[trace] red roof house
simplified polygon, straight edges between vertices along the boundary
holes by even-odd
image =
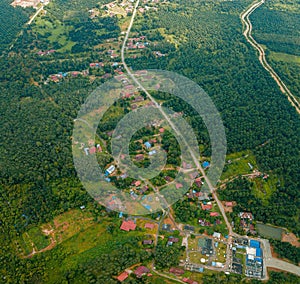
[[[120,274],[117,278],[117,280],[121,282],[128,278],[128,273],[126,272],[124,272]]]
[[[204,203],[201,204],[202,210],[211,210],[212,208],[212,204],[202,204]]]
[[[233,206],[233,202],[225,202],[225,206],[228,207],[232,207]]]
[[[217,212],[212,212],[211,211],[210,216],[215,217],[219,216],[219,213]]]
[[[191,284],[198,284],[198,282],[190,279],[188,278],[183,278],[183,280],[182,278],[183,282]]]
[[[123,221],[121,225],[120,229],[129,232],[127,231],[134,230],[135,230],[136,226],[136,224],[131,220],[127,220],[129,221]]]
[[[139,266],[134,272],[135,275],[139,278],[140,278],[144,275],[150,272],[150,271],[147,267],[143,266]]]
[[[183,187],[184,186],[180,183],[177,183],[176,185],[176,189],[179,189]]]
[[[183,275],[185,271],[184,270],[179,268],[171,267],[169,271],[169,272],[178,276],[182,275],[182,273]]]
[[[144,227],[147,229],[153,229],[154,228],[154,224],[150,223],[146,223]]]

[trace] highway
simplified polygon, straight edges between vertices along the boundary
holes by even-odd
[[[259,53],[259,60],[264,69],[269,72],[269,73],[275,81],[279,87],[282,93],[286,95],[289,101],[293,107],[295,107],[296,111],[300,114],[300,104],[298,100],[296,98],[291,92],[279,76],[273,69],[269,64],[266,59],[265,52],[261,45],[257,43],[255,39],[252,36],[252,24],[249,18],[250,15],[258,8],[263,4],[265,3],[265,0],[260,0],[262,1],[256,2],[256,1],[247,9],[242,13],[240,17],[242,22],[245,27],[245,29],[243,33],[246,39]]]

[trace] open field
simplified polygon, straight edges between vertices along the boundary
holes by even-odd
[[[263,237],[270,238],[278,240],[281,240],[284,230],[280,228],[275,227],[268,225],[257,223],[256,226],[259,234],[263,236]]]
[[[269,56],[271,60],[277,61],[281,61],[289,63],[293,63],[300,64],[300,56],[278,52],[275,52],[271,51]]]
[[[224,168],[221,178],[221,180],[225,180],[235,176],[238,175],[246,174],[250,174],[252,171],[249,166],[248,163],[252,165],[254,169],[257,169],[257,165],[255,157],[252,153],[251,151],[242,151],[244,152],[239,152],[228,155],[227,154],[226,160],[227,162]]]

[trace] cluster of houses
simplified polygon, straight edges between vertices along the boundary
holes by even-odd
[[[50,81],[57,83],[63,79],[68,77],[69,78],[74,78],[80,75],[83,76],[88,76],[89,74],[89,70],[87,69],[88,70],[78,71],[63,72],[59,72],[56,74],[50,74],[45,83],[47,84]]]
[[[37,53],[39,56],[50,55],[56,52],[56,50],[52,49],[50,50],[42,51],[38,51]]]
[[[124,0],[120,3],[117,2],[119,1],[114,1],[104,5],[103,4],[101,8],[105,8],[105,9],[110,17],[112,17],[118,14],[125,15],[129,13],[132,13],[134,9],[133,2],[134,4],[134,0]]]
[[[129,38],[127,44],[127,48],[130,49],[142,49],[147,48],[145,47],[149,45],[149,42],[146,41],[146,37],[144,36],[139,36],[141,37],[133,38]]]
[[[123,272],[117,277],[116,278],[119,282],[123,282],[125,280],[129,277],[129,275],[133,273],[137,278],[141,278],[146,275],[148,276],[146,277],[150,277],[153,275],[149,272],[151,271],[145,266],[138,266],[134,271],[130,269],[127,269]]]
[[[250,212],[240,212],[239,214],[240,220],[240,225],[242,228],[246,233],[250,232],[253,235],[257,234],[254,224],[252,222],[254,218],[252,213]]]

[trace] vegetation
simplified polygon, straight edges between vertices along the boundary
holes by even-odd
[[[20,32],[24,25],[29,19],[29,15],[33,13],[33,9],[29,8],[25,9],[18,7],[14,8],[9,4],[13,1],[8,0],[4,0],[0,2],[0,20],[1,18],[0,27],[0,35],[1,33],[0,42],[0,54],[8,48],[8,47],[13,41]]]
[[[271,240],[271,244],[273,245],[275,253],[277,253],[279,256],[280,257],[288,259],[297,265],[300,263],[300,248],[294,246],[289,243],[285,242],[281,242],[277,240]]]

